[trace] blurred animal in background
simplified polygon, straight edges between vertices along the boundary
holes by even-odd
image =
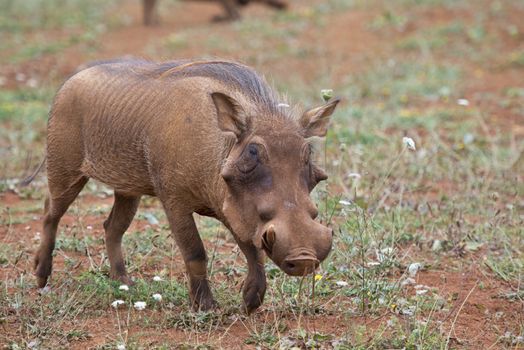
[[[276,9],[283,10],[287,8],[287,2],[283,0],[189,0],[192,1],[210,1],[219,2],[225,10],[225,14],[221,16],[217,16],[213,19],[216,21],[223,21],[236,20],[240,19],[239,7],[247,5],[256,2],[261,3]],[[159,23],[159,16],[157,10],[157,0],[143,0],[143,23],[147,26],[155,25]]]

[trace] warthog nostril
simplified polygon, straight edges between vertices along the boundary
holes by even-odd
[[[273,224],[272,226],[271,224],[266,232],[263,233],[262,238],[262,244],[268,253],[271,253],[272,251],[273,246],[276,240],[276,235]]]

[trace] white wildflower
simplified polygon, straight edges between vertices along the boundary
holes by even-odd
[[[154,294],[152,296],[155,301],[160,302],[162,301],[162,295],[158,293]]]
[[[36,88],[38,85],[38,80],[34,78],[29,78],[31,79],[27,80],[26,84],[31,88]]]
[[[426,289],[419,289],[417,290],[416,291],[416,295],[423,295],[427,293],[429,291]]]
[[[361,174],[353,172],[352,173],[348,173],[348,175],[346,175],[350,178],[354,178],[352,179],[359,180],[361,178]]]
[[[408,137],[403,137],[402,141],[405,147],[406,147],[411,150],[416,151],[416,147],[415,142],[412,138]]]
[[[430,287],[426,285],[418,284],[419,285],[415,285],[414,288],[417,289],[430,289]]]
[[[46,285],[46,286],[40,289],[38,289],[38,291],[40,295],[44,295],[50,293],[51,291],[51,287],[48,285]]]
[[[336,284],[337,286],[344,287],[348,286],[348,282],[344,281],[337,281]]]
[[[435,239],[432,245],[432,251],[437,252],[441,251],[443,249],[443,245],[441,240]]]
[[[117,350],[126,350],[126,348],[125,344],[118,344],[117,346]]]
[[[125,303],[126,302],[120,299],[118,299],[114,301],[111,304],[111,305],[113,308],[117,308],[121,305],[124,305]]]
[[[26,75],[23,73],[17,73],[15,76],[16,81],[21,82],[26,80]]]
[[[153,281],[158,282],[163,281],[162,277],[161,277],[157,275],[153,277]]]
[[[30,349],[38,349],[39,347],[40,341],[36,339],[37,340],[33,340],[27,344],[27,347]]]
[[[156,217],[156,216],[151,213],[147,212],[143,214],[146,219],[150,225],[156,226],[159,225],[159,221]]]
[[[408,316],[413,316],[415,312],[416,308],[415,306],[410,306],[405,308],[404,308],[399,312],[402,314]]]
[[[92,230],[93,228],[93,226],[89,225],[87,225],[86,228],[88,230]]]
[[[129,287],[127,285],[123,284],[124,285],[120,285],[119,288],[120,291],[129,291]]]
[[[462,98],[463,99],[458,99],[457,102],[458,105],[463,106],[469,106],[469,100]]]
[[[134,308],[139,311],[144,310],[146,307],[147,306],[146,302],[140,301],[138,301],[134,303]]]
[[[407,278],[401,282],[401,286],[403,286],[403,287],[407,285],[415,284],[416,282],[413,278],[409,278],[409,277]]]
[[[383,262],[392,257],[394,252],[394,249],[391,247],[387,247],[380,250],[376,250],[376,255],[377,259],[379,262]]]
[[[380,262],[372,261],[368,262],[367,261],[367,266],[371,267],[380,265]]]
[[[472,143],[475,139],[475,137],[474,135],[470,133],[466,133],[463,137],[463,143],[467,145]]]
[[[350,206],[352,204],[351,201],[345,200],[340,200],[339,203],[340,204],[344,206]]]
[[[408,272],[411,277],[415,277],[418,272],[418,271],[422,269],[422,264],[420,263],[411,263],[408,268]]]

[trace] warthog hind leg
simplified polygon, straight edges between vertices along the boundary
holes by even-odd
[[[43,233],[41,242],[34,261],[35,274],[37,279],[37,286],[42,289],[46,284],[52,270],[52,254],[55,246],[57,227],[62,217],[89,179],[81,175],[67,178],[62,177],[58,183],[53,181],[52,177],[49,177],[49,196],[46,200],[43,224]]]

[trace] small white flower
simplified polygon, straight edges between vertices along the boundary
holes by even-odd
[[[475,137],[474,135],[470,133],[466,133],[463,137],[463,143],[467,145],[467,144],[471,144],[475,139]]]
[[[413,316],[415,312],[416,308],[415,306],[410,306],[406,308],[404,308],[399,312],[402,314],[408,316]]]
[[[139,311],[144,310],[146,307],[147,306],[146,302],[140,301],[138,301],[134,303],[134,308]]]
[[[158,276],[154,276],[153,279],[153,281],[158,282],[163,281],[162,277]]]
[[[361,178],[361,174],[352,172],[353,173],[348,173],[348,175],[346,175],[350,178],[353,178],[357,180],[359,180]]]
[[[380,250],[376,250],[376,256],[378,261],[382,263],[393,256],[394,250],[392,247],[387,247]]]
[[[38,290],[38,291],[40,295],[44,295],[50,293],[51,291],[51,287],[48,285],[46,285],[46,286]]]
[[[156,216],[151,213],[147,212],[143,214],[146,219],[150,225],[156,226],[159,225],[159,221],[156,217]]]
[[[282,108],[289,108],[290,106],[289,104],[285,103],[280,103],[276,106]]]
[[[155,301],[160,302],[162,301],[162,295],[158,293],[154,294],[152,296]]]
[[[340,200],[339,203],[340,204],[344,206],[350,206],[352,203],[350,201],[344,200]]]
[[[458,105],[463,106],[469,106],[469,100],[465,99],[461,98],[463,99],[458,99],[457,102]]]
[[[19,82],[21,82],[26,80],[26,75],[23,73],[17,73],[15,77],[15,79]]]
[[[415,277],[418,272],[418,271],[422,269],[422,264],[420,263],[411,263],[408,268],[408,272],[411,277]]]
[[[401,286],[404,286],[414,284],[416,283],[414,279],[409,277],[407,278],[401,282]]]
[[[412,138],[408,137],[403,137],[402,141],[405,146],[406,147],[411,150],[416,151],[416,147],[415,142]]]
[[[111,305],[113,308],[117,308],[121,305],[123,305],[126,303],[122,300],[119,299],[114,301],[111,304]]]
[[[337,286],[344,287],[348,286],[348,282],[344,281],[337,281],[336,284]]]
[[[372,261],[368,262],[367,261],[367,266],[371,267],[380,265],[380,262]]]
[[[117,350],[126,350],[126,348],[125,344],[118,344],[117,346]]]
[[[124,284],[125,285],[120,285],[119,288],[119,290],[124,291],[129,291],[129,287],[128,286]]]
[[[93,228],[93,226],[89,225],[87,225],[86,228],[88,230],[92,230]]]
[[[26,345],[30,349],[38,349],[39,347],[40,341],[38,340],[34,340],[32,341]]]
[[[419,289],[417,290],[416,291],[416,295],[423,295],[427,293],[429,291],[426,289]]]
[[[31,78],[26,82],[27,86],[28,86],[32,88],[36,88],[38,85],[38,80],[34,78]]]
[[[419,284],[417,285],[415,285],[414,288],[417,289],[427,289],[431,288],[425,285]]]

